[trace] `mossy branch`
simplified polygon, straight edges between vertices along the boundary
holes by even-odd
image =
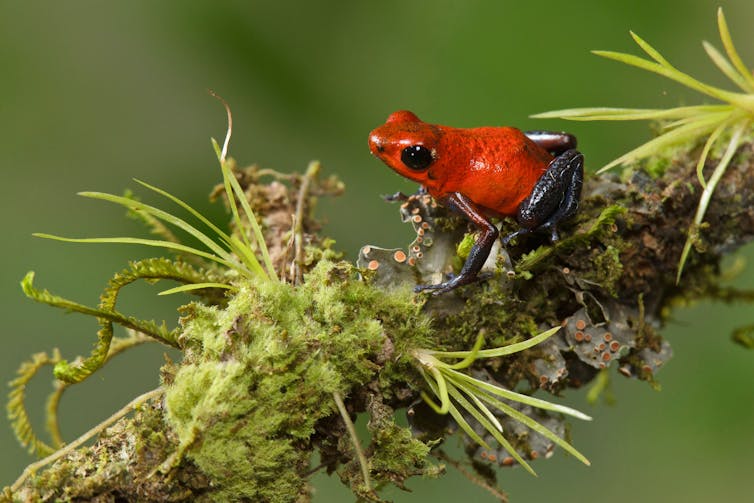
[[[621,374],[653,381],[657,368],[670,354],[655,328],[679,302],[706,296],[737,303],[754,301],[751,292],[719,286],[719,260],[730,250],[754,239],[754,150],[746,143],[734,156],[711,201],[707,218],[713,225],[699,229],[704,247],[690,253],[684,283],[675,285],[675,265],[686,241],[682,229],[698,202],[695,151],[676,156],[657,179],[640,168],[620,180],[611,176],[588,178],[580,214],[562,233],[566,238],[555,246],[543,246],[517,262],[518,276],[503,273],[485,283],[468,286],[456,297],[430,299],[401,290],[388,292],[354,278],[352,266],[321,260],[296,288],[279,282],[238,283],[222,309],[192,303],[184,318],[180,336],[192,348],[181,364],[165,366],[166,400],[122,423],[123,435],[106,436],[81,456],[62,457],[43,477],[34,476],[15,495],[34,495],[40,487],[69,494],[148,494],[158,497],[243,494],[283,502],[308,495],[309,454],[318,450],[324,467],[336,471],[362,498],[373,499],[387,482],[401,486],[408,476],[441,474],[443,468],[426,461],[432,445],[420,435],[436,438],[436,413],[411,405],[423,389],[438,394],[440,404],[473,441],[468,448],[477,463],[528,465],[558,445],[566,448],[562,420],[529,410],[542,403],[531,397],[514,407],[505,394],[464,391],[468,386],[490,391],[492,385],[510,388],[523,381],[552,392],[573,385],[568,374],[579,375],[580,384],[596,382],[592,396],[605,389],[608,373],[597,369],[616,360]],[[116,277],[102,298],[109,310],[87,308],[29,287],[35,296],[57,306],[120,322],[129,317],[113,315],[118,290],[136,279],[156,279],[159,261],[142,267],[134,266]],[[358,456],[332,399],[334,392],[341,395],[345,414],[369,413],[371,444]],[[429,347],[448,348],[424,352],[424,358],[449,359],[444,376],[436,363],[426,368],[427,384],[424,388],[413,351]],[[85,482],[58,478],[84,460],[99,467]],[[122,448],[124,441],[134,453],[134,464],[114,466],[105,453]],[[512,429],[511,420],[530,428],[529,445],[496,433]],[[394,411],[408,406],[414,432],[394,424]],[[180,267],[171,274],[181,282],[197,282],[204,273]],[[28,443],[41,453],[53,449],[20,428]],[[35,359],[28,371],[57,363],[54,356]],[[561,328],[527,339],[538,323]],[[744,344],[751,339],[751,327],[742,327],[735,339]],[[227,466],[248,466],[251,471],[240,470],[228,477]],[[508,347],[495,351],[481,345],[481,332],[492,346]],[[604,353],[593,352],[600,342],[606,345]],[[496,492],[485,474],[484,486]],[[129,477],[113,477],[114,470]],[[260,458],[249,453],[269,453]]]

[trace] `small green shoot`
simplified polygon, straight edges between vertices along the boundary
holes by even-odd
[[[414,350],[413,355],[420,365],[420,370],[430,389],[438,400],[439,404],[426,394],[422,393],[424,400],[439,414],[450,414],[464,432],[477,443],[487,449],[491,449],[488,443],[477,433],[464,417],[463,410],[481,424],[490,435],[503,447],[532,475],[536,475],[533,469],[513,447],[503,434],[503,428],[491,408],[509,416],[534,431],[546,437],[588,466],[588,459],[566,441],[544,426],[500,399],[516,402],[538,408],[568,415],[584,420],[592,420],[590,417],[574,409],[518,393],[478,379],[459,371],[470,366],[478,359],[504,356],[528,349],[542,342],[557,332],[561,327],[555,327],[523,342],[491,349],[481,350],[483,335],[479,336],[472,350],[448,352],[420,349]],[[448,363],[443,359],[461,359],[454,363]]]
[[[532,116],[538,118],[557,118],[580,121],[605,120],[655,120],[664,122],[661,133],[657,137],[610,162],[597,172],[600,173],[619,165],[626,165],[659,153],[667,147],[681,143],[694,144],[706,138],[697,166],[697,175],[703,188],[699,204],[678,264],[676,283],[680,281],[684,266],[694,242],[698,240],[698,232],[717,184],[724,174],[745,133],[751,131],[754,123],[754,75],[743,63],[732,41],[722,8],[718,8],[717,16],[719,33],[727,58],[708,42],[702,41],[705,51],[717,68],[744,92],[732,92],[702,82],[675,68],[653,47],[633,32],[629,34],[651,60],[629,54],[610,51],[592,51],[597,55],[658,74],[724,103],[711,105],[684,106],[666,109],[583,108],[569,109],[543,113]],[[709,179],[705,178],[703,171],[711,150],[719,143],[728,145]]]
[[[35,232],[34,236],[66,242],[85,243],[102,243],[135,244],[162,248],[203,258],[219,264],[242,277],[266,281],[277,278],[261,229],[242,189],[230,168],[226,159],[227,148],[232,131],[232,118],[228,105],[223,100],[228,116],[228,128],[222,151],[214,138],[212,143],[220,164],[227,196],[231,207],[234,223],[242,239],[225,232],[184,201],[161,189],[140,180],[134,180],[144,187],[168,199],[188,212],[208,228],[206,233],[183,219],[156,207],[145,204],[132,198],[97,192],[80,192],[81,196],[110,202],[121,205],[134,212],[141,212],[151,219],[155,219],[181,229],[204,245],[204,249],[188,246],[174,241],[131,237],[71,238]],[[205,288],[214,288],[235,289],[230,283],[213,282],[185,285],[163,291],[161,295],[183,292]],[[241,218],[236,200],[240,201],[246,220]],[[264,268],[256,256],[255,250],[259,250],[264,264]],[[254,236],[250,242],[249,236]]]

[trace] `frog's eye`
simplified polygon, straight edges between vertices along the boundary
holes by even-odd
[[[401,154],[401,160],[410,170],[421,171],[427,169],[433,160],[431,151],[427,148],[421,145],[415,145],[404,148]]]

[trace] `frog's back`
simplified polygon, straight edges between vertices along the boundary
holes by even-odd
[[[537,181],[547,168],[552,156],[527,137],[522,131],[512,127],[481,127],[468,129],[447,128],[443,136],[441,152],[445,153],[442,164],[448,167],[443,192],[458,192],[464,195],[491,214],[501,216],[515,214],[519,205],[531,192]]]

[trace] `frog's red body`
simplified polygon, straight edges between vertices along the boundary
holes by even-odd
[[[459,192],[466,195],[488,213],[498,216],[510,216],[515,215],[521,202],[530,194],[535,184],[545,171],[553,157],[525,136],[520,130],[511,127],[462,129],[442,127],[439,149],[447,154],[441,157],[430,171],[436,170],[424,183],[431,195],[439,199],[453,192]]]
[[[474,280],[497,235],[497,230],[486,217],[515,216],[522,226],[521,230],[505,238],[504,242],[515,236],[540,228],[550,229],[553,239],[557,239],[556,223],[574,213],[579,200],[583,167],[583,156],[575,150],[576,139],[567,133],[533,132],[525,133],[513,127],[486,127],[463,129],[425,123],[410,111],[400,111],[392,114],[384,124],[371,132],[369,142],[371,151],[396,172],[421,184],[435,199],[462,213],[487,233],[476,242],[475,262],[466,264],[459,277],[443,284],[425,286],[445,291]]]

